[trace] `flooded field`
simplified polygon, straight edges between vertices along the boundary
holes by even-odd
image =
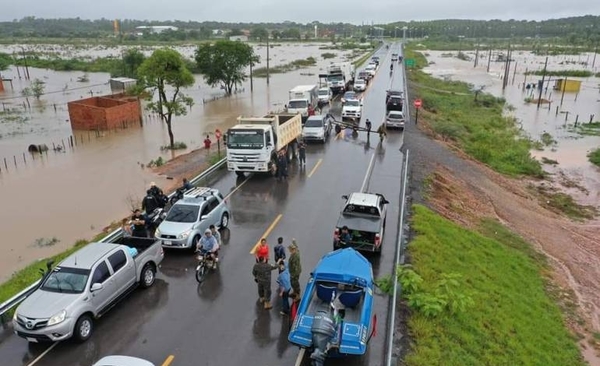
[[[525,75],[526,71],[543,70],[546,56],[536,56],[528,52],[521,51],[513,53],[507,87],[502,91],[502,79],[504,74],[505,62],[497,62],[498,55],[507,51],[493,51],[488,73],[488,52],[481,53],[477,67],[474,67],[475,51],[464,52],[471,61],[457,59],[457,52],[425,51],[430,65],[425,71],[437,77],[463,81],[472,84],[475,89],[483,88],[484,91],[505,98],[510,106],[506,113],[515,117],[524,133],[533,140],[542,142],[543,150],[533,150],[532,154],[539,159],[545,158],[559,162],[556,166],[545,164],[544,169],[559,176],[564,176],[578,187],[569,189],[569,193],[582,204],[597,205],[600,197],[600,169],[589,162],[587,156],[590,150],[600,147],[600,130],[585,128],[588,122],[600,122],[600,78],[595,77],[583,78],[568,77],[568,79],[582,81],[579,93],[554,90],[555,81],[564,77],[547,76],[541,94],[542,102],[538,110],[537,103],[540,91],[537,87],[527,88],[527,84],[537,83],[542,80],[542,76]],[[600,72],[600,57],[592,68],[593,54],[549,56],[547,70],[551,71],[566,70],[588,70],[594,74]],[[530,104],[525,101],[529,98],[534,99]]]
[[[72,245],[76,239],[90,238],[111,222],[130,213],[132,199],[141,199],[149,183],[154,180],[159,186],[168,184],[165,177],[158,177],[142,166],[159,157],[169,160],[175,154],[161,152],[160,147],[168,144],[167,128],[158,119],[145,113],[143,127],[136,126],[100,134],[71,130],[66,102],[109,92],[108,74],[90,73],[88,82],[78,82],[82,72],[58,72],[30,68],[31,81],[37,77],[46,83],[46,93],[38,101],[29,96],[30,109],[20,91],[31,83],[19,78],[15,68],[3,72],[3,78],[13,78],[13,88],[5,81],[5,91],[0,94],[1,111],[0,130],[0,199],[5,207],[9,207],[0,223],[3,240],[0,246],[4,253],[0,261],[0,281],[5,279],[13,272],[34,260],[50,255]],[[246,81],[239,92],[230,98],[211,100],[222,95],[222,91],[206,85],[200,75],[196,75],[196,84],[185,92],[196,101],[188,116],[176,117],[173,124],[175,140],[186,143],[188,149],[175,153],[181,154],[199,147],[207,133],[213,134],[216,128],[223,130],[234,124],[238,115],[262,115],[269,111],[281,109],[287,101],[288,91],[298,84],[318,84],[318,75],[329,63],[344,60],[352,51],[319,50],[320,44],[287,44],[270,49],[271,66],[282,64],[311,56],[317,58],[317,65],[288,73],[272,75],[268,86],[265,78],[254,78],[254,92],[250,93],[250,81]],[[120,49],[95,49],[83,50],[44,45],[27,48],[50,48],[64,57],[85,56],[119,55]],[[27,154],[29,144],[46,144],[51,149],[46,156]],[[53,152],[53,145],[61,145],[63,140],[67,149],[63,152]],[[257,47],[257,51],[265,65],[266,47]],[[67,138],[73,134],[78,144],[70,149]],[[324,60],[321,54],[327,52],[336,53],[336,58]],[[10,46],[1,46],[0,52],[12,52]],[[181,48],[189,57],[194,48]]]

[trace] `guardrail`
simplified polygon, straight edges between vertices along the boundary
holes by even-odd
[[[395,325],[396,309],[398,300],[398,296],[401,292],[397,278],[397,270],[399,265],[404,262],[404,251],[406,245],[404,235],[404,227],[406,203],[406,191],[408,178],[409,152],[407,149],[404,158],[402,188],[400,194],[400,213],[398,227],[398,236],[396,244],[396,249],[394,265],[392,273],[393,286],[393,290],[391,302],[391,309],[389,315],[387,341],[388,339],[386,358],[386,366],[392,366],[396,358],[393,351],[394,347],[395,333]],[[404,65],[402,65],[403,78],[404,86],[403,86],[405,98],[406,121],[405,124],[410,123],[410,107],[408,101],[408,83],[406,77],[406,71]],[[401,44],[401,49],[404,50],[404,44]],[[404,56],[404,51],[401,55]]]
[[[4,324],[8,321],[5,318],[5,314],[24,300],[32,293],[36,290],[41,280],[38,280],[11,298],[0,305],[0,323]],[[226,158],[223,158],[209,168],[190,180],[190,184],[195,184],[206,178],[223,167],[226,163]],[[119,238],[122,237],[122,229],[118,228],[107,235],[100,242],[110,243]],[[168,197],[170,198],[176,192],[172,192]]]

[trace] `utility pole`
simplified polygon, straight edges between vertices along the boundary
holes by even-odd
[[[567,81],[567,77],[565,77],[565,79],[561,82],[562,92],[560,105],[562,106],[563,105],[563,101],[565,93]]]
[[[490,46],[488,57],[488,61],[487,70],[488,73],[490,70],[490,66],[492,54],[492,50]]]
[[[28,68],[27,59],[24,48],[22,46],[21,48],[23,57],[25,65],[25,74],[26,80],[29,80],[30,78],[29,70]]]
[[[505,66],[505,70],[503,80],[503,90],[505,89],[508,83],[508,79],[510,70],[510,52],[511,54],[510,47],[510,43],[509,43],[507,51]]]
[[[512,85],[514,85],[516,74],[517,65],[517,61],[515,61],[514,68],[513,72]]]
[[[544,86],[545,78],[547,69],[548,57],[549,56],[546,56],[545,65],[543,71],[543,75],[541,87],[538,84],[539,90],[539,94],[537,106],[537,109],[539,109],[541,103],[541,99]]]
[[[594,51],[594,55],[592,65],[592,69],[594,68],[596,59],[596,55],[598,50],[598,42],[596,42],[596,45]]]
[[[250,89],[252,93],[253,91],[253,62],[251,62],[250,65]]]
[[[474,68],[476,68],[478,63],[479,51],[479,42],[476,47],[476,53],[474,63]]]
[[[266,67],[267,77],[266,82],[268,86],[270,84],[269,65],[269,33],[267,36],[266,48],[267,46],[267,54]]]

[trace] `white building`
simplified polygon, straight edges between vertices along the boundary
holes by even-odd
[[[237,41],[246,42],[248,41],[248,36],[246,35],[239,35],[235,36],[231,36],[230,35],[229,40],[233,41]]]
[[[139,26],[135,28],[138,32],[138,34],[146,32],[151,33],[157,33],[155,34],[161,33],[168,30],[174,31],[178,31],[178,27],[170,26]]]

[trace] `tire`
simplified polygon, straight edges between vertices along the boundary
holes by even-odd
[[[243,178],[245,177],[245,173],[241,171],[237,171],[235,172],[237,177],[239,178]]]
[[[226,229],[229,223],[229,216],[227,213],[223,213],[220,224],[220,229]]]
[[[205,280],[206,274],[206,268],[205,264],[201,264],[197,270],[196,271],[195,277],[198,283],[200,284]]]
[[[73,334],[74,340],[78,343],[83,343],[88,340],[91,336],[93,332],[94,328],[94,324],[93,320],[90,315],[84,313],[77,321],[74,328]]]
[[[144,289],[146,289],[152,286],[155,281],[156,274],[156,270],[153,264],[149,263],[147,263],[143,268],[141,274],[140,282],[140,286]]]
[[[193,254],[196,251],[197,245],[200,239],[200,237],[201,236],[197,235],[192,239],[191,247],[189,249]]]

